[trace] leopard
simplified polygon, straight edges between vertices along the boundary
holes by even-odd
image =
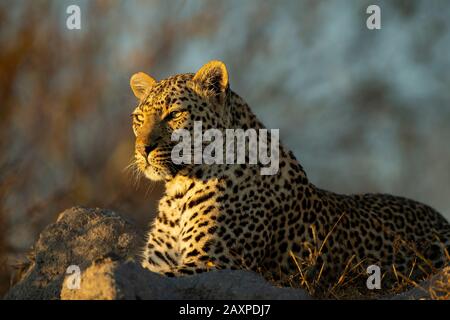
[[[139,103],[132,114],[132,126],[135,137],[134,165],[139,173],[152,181],[162,181],[165,187],[164,195],[159,201],[157,214],[151,223],[142,252],[141,265],[148,270],[171,277],[188,276],[210,271],[226,269],[259,272],[268,279],[293,279],[314,258],[314,274],[321,273],[320,283],[323,287],[330,286],[348,269],[349,263],[366,268],[372,265],[378,266],[387,275],[408,274],[412,277],[424,276],[425,270],[436,270],[448,265],[448,250],[450,243],[450,226],[444,216],[429,206],[407,198],[383,193],[371,193],[346,195],[324,190],[310,182],[302,166],[291,151],[280,142],[278,151],[279,167],[275,174],[261,175],[262,163],[173,163],[172,151],[176,143],[172,138],[173,133],[181,129],[193,133],[195,121],[201,121],[204,130],[215,129],[224,132],[228,129],[266,129],[244,100],[230,88],[228,70],[222,61],[214,60],[205,64],[195,73],[178,74],[159,81],[144,72],[133,73],[129,84]]]

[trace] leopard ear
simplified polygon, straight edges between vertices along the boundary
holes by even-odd
[[[225,98],[229,87],[229,83],[228,74],[225,64],[221,61],[213,60],[204,65],[198,72],[194,75],[193,80],[197,85],[199,85],[202,92],[209,96],[213,96],[217,97],[221,102]]]
[[[152,86],[156,84],[156,80],[154,79],[150,76],[142,72],[140,72],[133,75],[130,80],[130,85],[133,92],[138,99],[141,100]]]

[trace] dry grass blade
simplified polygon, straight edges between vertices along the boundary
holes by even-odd
[[[301,267],[298,263],[297,258],[293,253],[292,251],[289,251],[289,253],[295,264],[300,274],[302,281],[301,285],[302,284],[303,284],[307,287],[307,291],[312,294],[314,291],[311,286],[310,286],[308,281],[305,276]]]
[[[336,223],[335,223],[331,229],[327,234],[324,239],[324,240],[321,245],[318,251],[318,255],[320,255],[323,249],[323,248],[327,241],[329,237],[335,229],[345,214],[345,211],[338,219]]]
[[[396,272],[397,276],[407,283],[408,284],[414,287],[419,288],[425,291],[426,293],[426,289],[425,289],[416,282],[408,277],[408,276],[403,275],[401,272],[397,271]]]

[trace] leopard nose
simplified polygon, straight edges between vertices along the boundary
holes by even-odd
[[[153,143],[149,145],[145,145],[144,148],[145,156],[148,156],[155,148],[156,150],[157,144],[155,143]]]

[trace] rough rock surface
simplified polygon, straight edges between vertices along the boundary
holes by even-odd
[[[68,266],[77,265],[82,270],[88,268],[94,261],[109,256],[124,260],[135,255],[142,237],[137,228],[128,220],[109,210],[74,207],[61,213],[56,222],[48,226],[40,235],[32,250],[30,264],[27,271],[22,275],[21,280],[6,294],[5,299],[59,299],[62,285]]]
[[[61,299],[153,299],[157,300],[170,299],[219,299],[223,300],[242,299],[309,299],[308,295],[302,290],[287,288],[277,288],[272,286],[260,276],[252,272],[224,270],[220,271],[214,271],[198,275],[179,278],[167,278],[155,273],[149,272],[136,263],[131,261],[123,263],[115,262],[109,259],[94,264],[84,272],[79,290],[69,289],[65,282],[61,294]]]
[[[30,264],[20,281],[6,294],[5,299],[210,299],[308,299],[309,297],[303,290],[287,288],[278,288],[271,285],[260,276],[252,272],[223,270],[182,278],[167,278],[144,269],[132,259],[138,252],[143,236],[132,223],[109,210],[75,207],[62,212],[56,222],[48,226],[41,234],[33,249]],[[74,283],[71,275],[65,273],[70,265],[77,265],[81,271],[81,284],[79,289],[69,289],[68,285]]]

